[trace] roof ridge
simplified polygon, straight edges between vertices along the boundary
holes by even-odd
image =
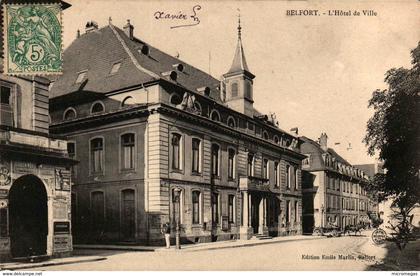
[[[154,78],[159,79],[160,79],[160,76],[149,70],[141,66],[138,61],[130,50],[129,48],[111,23],[109,26],[116,37],[126,52],[129,56],[131,60],[138,70],[142,71],[142,72],[147,74]]]

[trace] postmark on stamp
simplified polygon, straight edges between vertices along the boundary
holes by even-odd
[[[62,71],[62,32],[61,9],[60,4],[36,4],[20,5],[8,4],[3,7],[4,11],[4,57],[5,55],[4,73],[12,75],[33,75],[60,74]]]

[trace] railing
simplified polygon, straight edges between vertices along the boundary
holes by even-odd
[[[244,176],[240,178],[239,184],[240,188],[250,189],[254,188],[255,189],[267,189],[269,186],[269,181],[268,179],[252,176]]]

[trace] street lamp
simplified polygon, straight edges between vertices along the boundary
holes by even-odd
[[[175,210],[176,215],[175,219],[176,223],[176,249],[181,249],[180,242],[180,197],[181,189],[179,188],[175,188],[174,191]]]
[[[324,208],[325,210],[324,205],[323,203],[321,206],[321,233],[323,233],[324,225]]]

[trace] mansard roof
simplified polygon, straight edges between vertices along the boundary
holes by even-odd
[[[177,58],[165,53],[154,47],[134,37],[130,39],[123,30],[111,24],[102,28],[83,34],[68,47],[63,54],[64,60],[63,66],[64,74],[57,79],[51,89],[51,97],[54,98],[78,91],[87,91],[104,94],[155,81],[165,81],[170,82],[195,92],[199,88],[206,86],[210,88],[210,97],[214,100],[221,103],[219,88],[220,83],[217,79]],[[119,70],[115,74],[110,74],[112,65],[119,62],[121,63]],[[82,82],[75,83],[79,73],[86,71],[86,76]],[[176,80],[171,79],[167,73],[176,72]],[[177,64],[182,64],[182,71],[176,68]]]

